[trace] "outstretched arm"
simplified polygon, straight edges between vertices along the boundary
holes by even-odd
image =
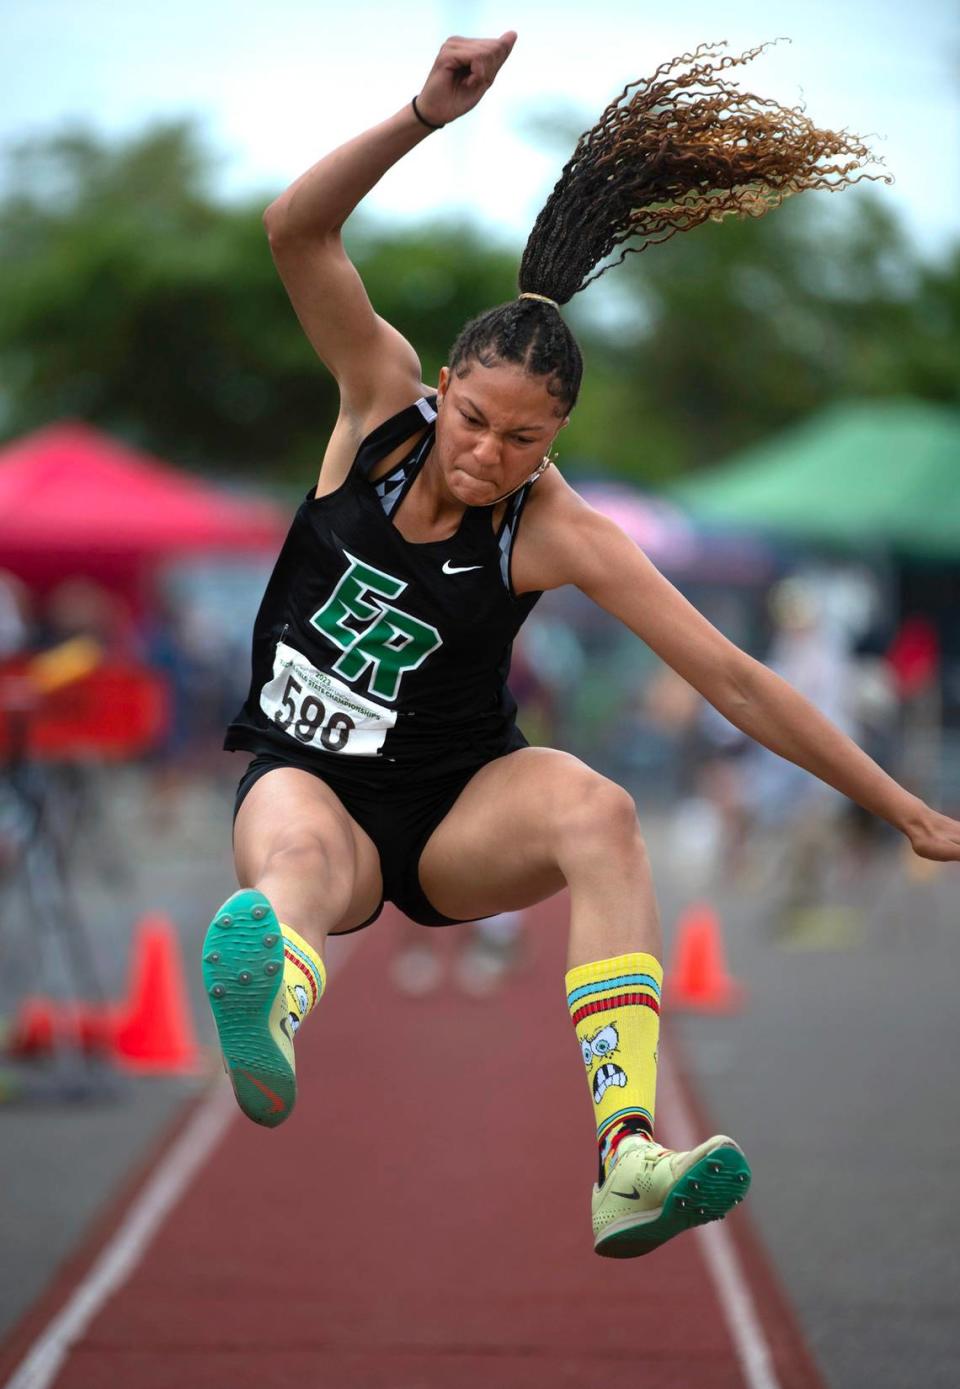
[[[919,856],[938,860],[960,860],[960,823],[940,813],[904,789],[787,682],[726,639],[665,578],[617,525],[571,495],[565,501],[566,519],[551,581],[573,583],[626,625],[739,729],[772,751],[797,764],[904,833]]]

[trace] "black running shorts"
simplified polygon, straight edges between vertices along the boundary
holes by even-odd
[[[338,776],[336,769],[321,771],[292,759],[267,754],[254,756],[239,782],[234,809],[234,821],[247,793],[260,778],[275,768],[292,766],[316,776],[333,790],[347,811],[373,841],[380,858],[383,895],[375,912],[363,923],[339,934],[346,934],[371,924],[380,914],[385,901],[390,901],[412,920],[427,927],[460,924],[436,911],[423,893],[419,878],[419,860],[425,844],[479,767],[421,780],[411,775],[387,787],[371,783],[358,785],[354,779]],[[519,734],[507,753],[527,744]]]

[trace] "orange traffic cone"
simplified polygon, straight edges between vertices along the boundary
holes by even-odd
[[[719,916],[709,903],[697,903],[688,908],[677,925],[672,964],[668,977],[668,1000],[673,1008],[704,1012],[730,1012],[741,1006],[745,996],[744,986],[729,975],[726,964]]]
[[[114,1019],[113,1044],[118,1063],[126,1070],[171,1074],[196,1072],[199,1068],[200,1058],[189,1008],[178,939],[172,923],[160,913],[142,918],[136,928],[130,992],[127,1004],[121,1007]]]

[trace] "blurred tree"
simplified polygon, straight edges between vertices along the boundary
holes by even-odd
[[[943,401],[960,401],[960,254],[936,267],[923,264],[902,229],[875,193],[850,194],[841,209],[828,194],[806,194],[760,220],[729,220],[630,257],[609,275],[635,301],[640,335],[633,356],[638,396],[634,408],[647,417],[659,440],[655,457],[640,449],[630,461],[629,471],[656,478],[713,462],[839,398],[906,394]]]
[[[4,312],[0,326],[1,431],[7,438],[61,416],[79,416],[180,461],[302,478],[313,475],[337,412],[338,388],[303,336],[273,265],[260,218],[272,193],[240,207],[223,204],[211,193],[212,163],[189,122],[158,126],[123,144],[108,144],[83,131],[23,146],[14,152],[7,193],[0,206],[0,257],[4,266]],[[351,220],[344,237],[379,313],[399,325],[421,351],[428,382],[434,380],[447,348],[467,317],[515,293],[515,258],[485,245],[478,230],[459,224],[381,238],[358,216]]]
[[[237,206],[216,195],[215,162],[192,124],[154,126],[119,143],[78,130],[13,150],[0,211],[3,313],[0,317],[0,434],[10,437],[64,415],[79,416],[183,463],[309,484],[337,413],[337,386],[306,344],[272,264],[260,217],[273,192]],[[878,195],[851,193],[840,199],[810,193],[761,220],[709,226],[625,260],[565,311],[585,353],[586,369],[582,398],[560,442],[561,466],[657,482],[688,468],[706,465],[840,397],[904,393],[956,403],[960,389],[960,246],[936,265],[922,260]],[[436,221],[393,233],[375,225],[360,212],[348,221],[344,238],[377,310],[407,335],[420,353],[426,380],[432,382],[465,319],[514,295],[520,249],[495,244],[487,231],[463,222]]]

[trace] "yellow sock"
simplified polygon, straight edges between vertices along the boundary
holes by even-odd
[[[291,1040],[305,1019],[320,1000],[325,988],[326,973],[323,961],[311,945],[289,926],[280,923],[284,944],[284,983],[286,987],[288,1034]]]
[[[638,952],[577,966],[566,973],[568,1005],[580,1045],[597,1122],[601,1185],[609,1171],[620,1139],[628,1132],[641,1132],[652,1138],[654,1117],[660,998],[663,974],[661,965],[653,956]]]

